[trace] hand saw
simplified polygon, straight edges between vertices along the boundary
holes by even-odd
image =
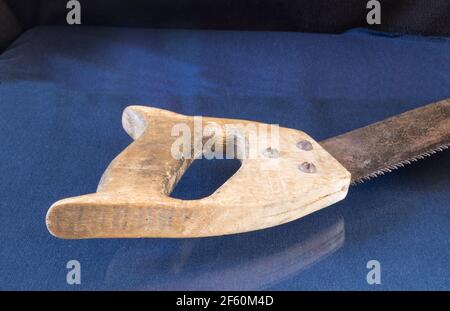
[[[350,132],[318,142],[301,131],[282,127],[278,129],[278,140],[276,145],[267,140],[257,146],[256,157],[243,157],[239,170],[210,196],[196,200],[182,200],[170,197],[171,192],[180,178],[199,153],[192,158],[184,156],[174,158],[173,147],[177,137],[173,135],[175,126],[181,124],[195,132],[196,117],[186,116],[165,110],[141,106],[130,106],[125,109],[122,118],[123,128],[135,140],[112,161],[102,176],[96,193],[64,199],[53,204],[47,213],[46,222],[48,230],[57,237],[74,239],[89,238],[187,237],[201,237],[239,233],[271,227],[297,219],[342,200],[346,197],[349,186],[389,172],[412,162],[448,148],[450,144],[450,98],[418,108]],[[238,133],[244,141],[249,141],[252,128],[265,125],[257,122],[231,119],[202,117],[201,125],[214,125],[212,133],[201,132],[201,142],[209,137],[224,148],[230,143],[229,134],[215,135],[217,129],[232,125],[240,125]]]

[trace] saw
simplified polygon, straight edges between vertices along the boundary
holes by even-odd
[[[141,106],[130,106],[125,109],[122,116],[123,128],[135,140],[112,161],[102,176],[95,193],[63,199],[53,204],[47,213],[46,222],[49,231],[56,237],[74,239],[88,238],[193,237],[215,236],[238,233],[271,227],[297,219],[345,199],[350,185],[359,183],[389,172],[448,148],[450,144],[450,98],[418,108],[350,132],[318,142],[302,131],[243,120],[187,116],[161,109]],[[235,152],[241,154],[241,168],[211,195],[197,200],[183,200],[170,197],[172,190],[192,162],[203,155],[209,145],[209,154],[219,155],[229,151],[232,144]],[[269,129],[276,139],[259,139],[257,129]],[[197,135],[193,142],[186,142],[179,134],[184,131],[190,133],[185,138],[192,138],[192,132]],[[242,146],[235,143],[243,140]],[[256,138],[257,144],[251,144]]]

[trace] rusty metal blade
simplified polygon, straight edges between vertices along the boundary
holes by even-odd
[[[446,99],[395,116],[359,129],[319,142],[321,146],[337,159],[352,175],[352,182],[356,183],[376,177],[440,151],[447,149],[450,145],[450,99]]]

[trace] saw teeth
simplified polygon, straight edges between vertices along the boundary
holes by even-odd
[[[393,171],[399,169],[399,168],[425,158],[444,150],[449,149],[450,145],[443,145],[438,147],[408,159],[381,169],[374,172],[370,174],[352,182],[351,185],[354,185],[361,184],[372,179],[385,174]]]

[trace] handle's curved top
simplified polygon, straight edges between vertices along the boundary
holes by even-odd
[[[124,128],[134,141],[111,162],[101,179],[96,193],[61,200],[53,204],[47,214],[47,227],[53,235],[64,238],[153,237],[195,237],[221,235],[250,231],[278,225],[304,216],[341,200],[346,196],[350,182],[350,173],[315,141],[303,132],[286,128],[273,128],[270,132],[267,125],[249,121],[204,117],[200,119],[150,107],[130,106],[125,109],[122,120]],[[240,169],[226,182],[210,196],[197,200],[179,200],[169,196],[179,179],[193,161],[192,157],[201,156],[205,146],[221,147],[226,153],[231,142],[241,141],[245,144],[237,144],[237,154],[244,155]],[[178,148],[183,128],[194,137],[188,153],[174,153]],[[272,139],[265,137],[263,132],[269,133]],[[272,138],[277,133],[278,141]]]

